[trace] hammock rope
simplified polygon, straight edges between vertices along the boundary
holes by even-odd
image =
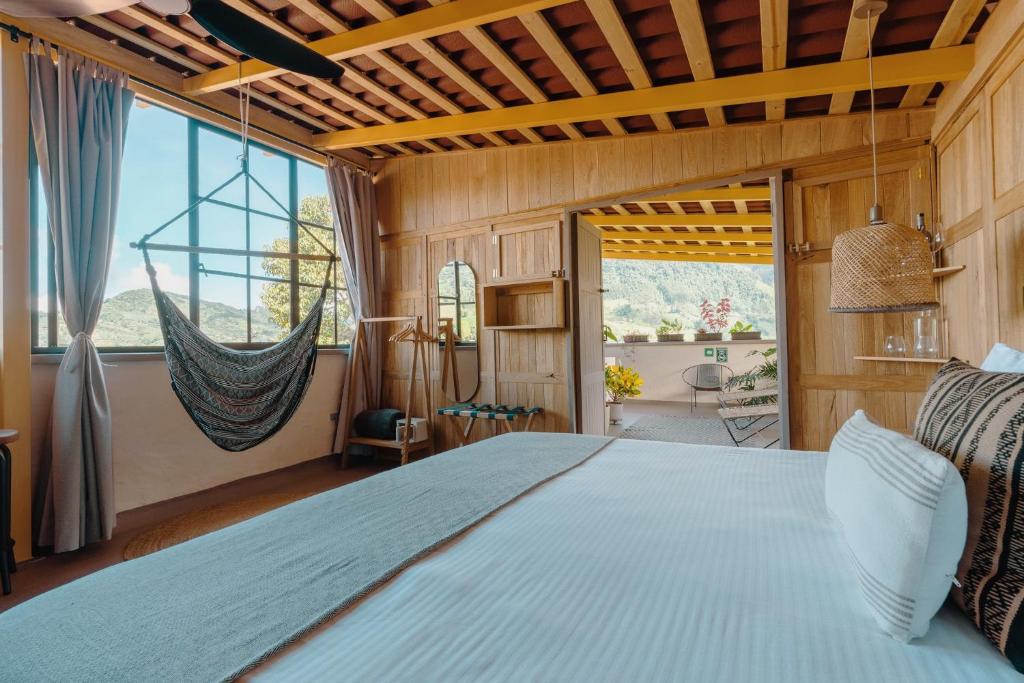
[[[248,89],[239,91],[243,147],[240,171],[171,219],[131,245],[141,249],[155,299],[172,387],[186,412],[205,435],[220,448],[235,452],[249,449],[270,438],[286,424],[300,405],[315,370],[318,341],[327,291],[330,287],[335,253],[315,236],[305,222],[296,217],[284,206],[248,170]],[[319,295],[306,317],[282,340],[269,348],[253,351],[232,349],[213,340],[188,318],[160,288],[149,254],[149,240],[241,178],[246,179],[246,196],[250,180],[326,252],[327,256],[286,253],[260,252],[265,257],[326,261],[326,273]],[[202,247],[172,247],[165,245],[151,245],[155,249],[185,250],[202,254]],[[218,250],[223,253],[237,250]]]

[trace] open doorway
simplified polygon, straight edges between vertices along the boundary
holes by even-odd
[[[570,213],[573,283],[574,365],[578,431],[630,438],[729,446],[784,447],[788,444],[785,356],[785,315],[778,188],[779,177],[744,177],[702,187],[617,199],[596,206],[580,207]]]

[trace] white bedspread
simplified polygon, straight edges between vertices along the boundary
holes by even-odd
[[[846,551],[823,504],[824,454],[740,449],[620,440],[591,460],[508,507],[458,541],[413,566],[358,605],[286,649],[250,675],[260,680],[436,681],[755,681],[860,682],[1024,681],[960,613],[947,606],[939,614],[926,637],[903,645],[879,630],[860,594]]]

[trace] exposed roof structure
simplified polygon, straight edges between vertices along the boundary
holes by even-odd
[[[602,231],[602,250],[604,258],[756,264],[772,264],[772,217],[770,187],[766,184],[739,184],[728,187],[689,191],[590,210],[581,217]]]
[[[211,37],[189,17],[161,17],[139,7],[73,20],[76,26],[184,75],[185,92],[235,91],[240,70],[253,85],[257,105],[310,131],[321,149],[356,148],[371,156],[388,156],[760,121],[863,110],[867,105],[863,68],[832,68],[866,55],[867,22],[853,18],[851,0],[734,0],[700,3],[696,0],[453,0],[222,0],[280,32],[334,56],[343,55],[344,76],[334,82],[264,69]],[[878,91],[879,107],[919,107],[931,103],[941,88],[940,79],[955,76],[968,53],[948,51],[949,47],[971,42],[995,5],[981,0],[899,0],[871,27],[882,87]],[[730,81],[726,79],[819,66],[826,70],[796,72],[784,80]],[[593,97],[645,89],[644,97],[631,96],[629,108]],[[722,89],[658,90],[664,87],[707,82]],[[762,92],[794,95],[767,101],[756,99]],[[678,110],[664,103],[679,101]]]

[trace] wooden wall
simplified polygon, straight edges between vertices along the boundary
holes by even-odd
[[[418,314],[436,325],[435,276],[446,262],[458,258],[472,265],[480,283],[551,274],[550,270],[571,267],[563,260],[563,209],[572,206],[757,170],[800,167],[830,159],[862,157],[869,138],[867,117],[852,115],[613,139],[558,143],[404,158],[386,161],[378,171],[377,188],[382,227],[385,299],[388,314]],[[541,429],[564,430],[570,426],[568,330],[540,332],[482,332],[480,344],[482,379],[477,401],[540,405],[547,411]],[[898,146],[926,140],[934,117],[930,110],[888,112],[879,117],[879,140]],[[390,349],[385,361],[387,399],[393,403],[404,395],[410,360],[402,349]],[[446,402],[437,383],[438,356],[433,353],[434,407]],[[454,443],[445,423],[436,421],[442,451]]]
[[[942,280],[943,313],[946,320],[949,351],[956,356],[979,364],[993,343],[999,341],[1024,349],[1024,119],[1024,2],[1008,2],[1000,5],[977,41],[978,61],[970,76],[956,87],[947,89],[937,103],[934,137],[938,176],[938,207],[947,243],[946,264],[968,266],[964,272]]]

